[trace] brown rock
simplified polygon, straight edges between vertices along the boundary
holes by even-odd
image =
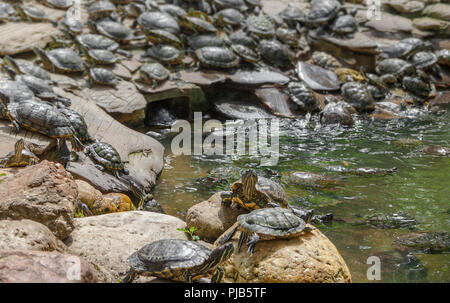
[[[104,198],[101,192],[86,182],[81,180],[74,180],[77,184],[78,188],[78,200],[85,204],[94,215],[98,215],[107,213],[114,212],[110,204]]]
[[[245,213],[247,213],[247,211],[243,209],[236,209],[232,207],[223,206],[220,197],[220,193],[216,193],[206,201],[196,204],[189,209],[186,216],[186,223],[188,228],[193,226],[197,229],[196,234],[202,239],[206,241],[213,242],[226,230],[235,223],[238,215]]]
[[[26,219],[21,220],[0,220],[0,250],[21,250],[54,251],[65,252],[67,249],[63,242],[56,238],[50,230],[44,225],[40,223]]]
[[[116,212],[120,212],[127,211],[136,210],[131,200],[127,195],[120,193],[108,193],[103,196],[105,201],[114,208]]]
[[[98,281],[89,264],[82,259],[76,256],[54,252],[22,251],[4,250],[0,252],[0,282],[5,283],[94,283]]]
[[[13,177],[7,179],[0,184],[0,219],[11,219],[15,220],[28,219],[44,224],[60,239],[65,239],[73,231],[73,217],[76,204],[76,198],[78,194],[77,186],[72,177],[60,164],[51,162],[45,160],[40,163],[33,166],[27,167]]]
[[[225,271],[225,281],[241,283],[246,282],[269,283],[273,282],[284,283],[351,283],[351,274],[345,262],[333,244],[317,228],[311,232],[292,239],[283,239],[257,242],[254,255],[249,254],[245,245],[239,253],[235,252],[222,266]],[[236,248],[240,232],[236,232],[232,239],[234,245]]]

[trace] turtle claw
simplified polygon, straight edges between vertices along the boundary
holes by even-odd
[[[253,254],[255,251],[256,242],[257,243],[258,243],[260,239],[258,235],[259,234],[254,233],[254,234],[250,236],[247,242],[248,250],[249,253]]]

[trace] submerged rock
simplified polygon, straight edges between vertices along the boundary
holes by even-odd
[[[328,187],[332,187],[342,185],[341,181],[335,178],[329,176],[307,172],[293,172],[289,173],[282,173],[282,181],[293,184],[311,187],[317,187],[321,188]]]
[[[450,252],[450,234],[443,232],[421,232],[419,233],[410,233],[399,236],[394,242],[396,248],[402,251],[407,250],[411,250],[416,253],[445,253]]]

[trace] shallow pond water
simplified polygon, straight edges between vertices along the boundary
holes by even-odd
[[[258,157],[200,156],[174,156],[171,151],[169,138],[164,141],[166,149],[165,166],[154,192],[155,197],[169,214],[184,218],[188,208],[208,198],[216,191],[229,188],[228,182],[234,182],[239,176],[239,171],[252,167],[261,174],[276,173],[280,175],[287,172],[299,171],[319,173],[339,179],[337,184],[326,188],[301,186],[282,182],[291,203],[314,208],[317,214],[332,212],[335,219],[331,224],[317,226],[334,243],[349,266],[354,282],[378,282],[368,280],[366,274],[370,265],[365,264],[369,256],[378,256],[381,261],[381,282],[450,282],[450,254],[421,254],[407,255],[396,250],[393,243],[397,236],[412,230],[406,228],[392,229],[381,229],[358,223],[366,216],[379,213],[388,214],[401,212],[414,218],[418,223],[412,231],[441,231],[450,232],[450,158],[425,154],[420,150],[427,145],[450,146],[450,113],[436,116],[423,112],[413,119],[406,120],[382,121],[360,120],[353,128],[322,128],[313,121],[280,119],[280,158],[278,164],[268,170],[259,166]],[[341,174],[342,169],[359,167],[386,168],[398,167],[395,174],[364,176]]]

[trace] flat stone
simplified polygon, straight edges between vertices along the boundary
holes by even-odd
[[[185,228],[185,223],[180,219],[167,215],[144,211],[130,211],[75,219],[76,230],[66,242],[70,252],[85,259],[94,266],[96,274],[101,282],[116,282],[124,277],[129,268],[126,259],[133,253],[145,245],[157,240],[164,239],[188,239],[185,233],[176,229],[179,228]],[[142,277],[136,281],[148,281],[148,278]]]
[[[261,88],[254,91],[256,95],[262,102],[271,112],[273,114],[282,117],[293,118],[294,116],[290,109],[288,102],[289,97],[278,89],[276,88]]]
[[[239,70],[235,73],[226,78],[234,84],[246,86],[260,86],[265,84],[269,84],[282,85],[287,83],[290,79],[286,76],[280,72],[275,71],[266,69],[262,69],[258,70],[248,71],[243,70]]]
[[[429,31],[427,30],[434,31],[439,31],[444,30],[450,27],[450,23],[445,21],[433,18],[427,17],[420,17],[422,18],[417,18],[413,20],[413,25],[420,30]]]
[[[378,31],[385,32],[403,32],[410,33],[413,29],[412,22],[410,19],[396,15],[394,15],[381,11],[379,21],[374,18],[365,23],[365,26],[372,28]]]
[[[427,16],[447,21],[450,21],[450,4],[438,3],[427,6],[424,10],[423,13]]]
[[[327,35],[319,36],[320,37],[314,36],[314,40],[315,39],[323,40],[340,47],[348,49],[352,51],[367,54],[377,54],[379,51],[377,42],[372,39],[368,37],[363,33],[357,32],[350,38],[340,38],[336,36]]]
[[[221,83],[225,82],[226,78],[224,74],[218,72],[202,71],[183,70],[179,72],[179,76],[180,80],[190,83],[192,83],[201,86],[207,86],[212,85],[217,83]]]
[[[300,79],[304,81],[311,89],[316,90],[323,90],[328,91],[337,90],[340,88],[339,81],[335,73],[312,64],[304,62],[298,62],[297,67],[297,73]]]
[[[395,0],[393,1],[389,1],[384,3],[389,6],[395,10],[400,13],[407,14],[412,14],[421,12],[425,7],[425,3],[424,3],[420,1],[400,0]]]

